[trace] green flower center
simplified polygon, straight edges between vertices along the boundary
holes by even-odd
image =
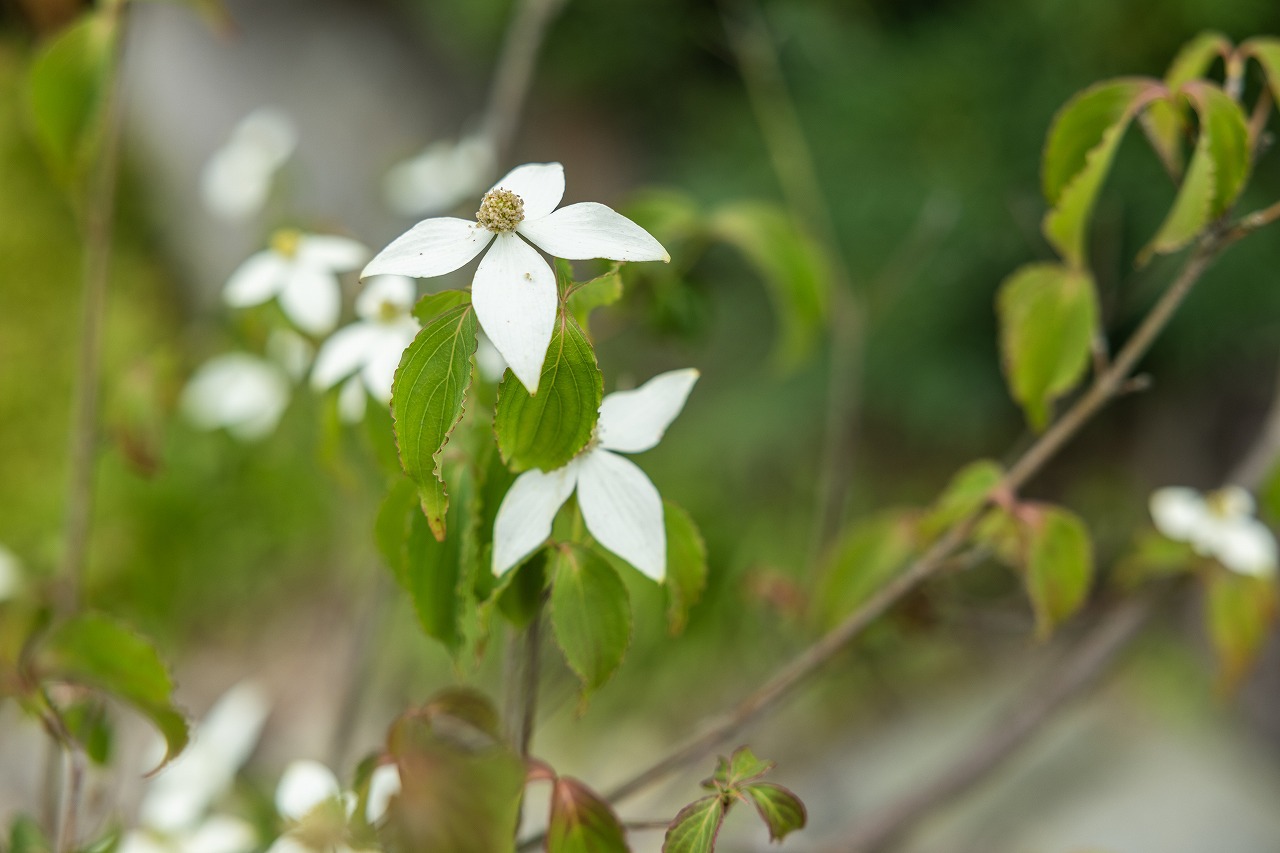
[[[398,319],[403,313],[400,307],[391,301],[384,300],[379,304],[378,311],[378,319],[384,323],[390,323]]]
[[[524,204],[522,199],[512,191],[500,188],[496,188],[486,193],[476,214],[477,223],[488,230],[497,233],[512,233],[524,218]]]

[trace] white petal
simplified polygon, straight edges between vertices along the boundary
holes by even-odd
[[[20,561],[10,550],[0,544],[0,602],[13,598],[20,592],[24,585],[24,576]]]
[[[377,767],[370,776],[366,805],[366,819],[371,825],[381,819],[386,812],[392,797],[399,793],[401,789],[401,779],[397,766],[393,764],[384,764]]]
[[[430,216],[450,210],[469,198],[478,198],[494,168],[494,150],[487,136],[477,135],[461,139],[456,143],[438,142],[431,145],[418,155],[393,167],[386,176],[383,184],[385,197],[394,210],[408,216]]]
[[[657,240],[637,224],[602,204],[587,202],[567,206],[539,219],[528,218],[517,227],[517,231],[550,255],[570,260],[599,258],[626,261],[670,261],[670,256]]]
[[[662,501],[658,491],[643,471],[629,460],[598,447],[581,458],[578,480],[578,500],[587,529],[606,548],[624,559],[645,575],[658,582],[664,581],[666,565],[666,541]]]
[[[600,445],[605,448],[627,453],[637,453],[654,447],[661,439],[666,429],[682,409],[689,394],[700,375],[696,369],[683,369],[660,374],[634,390],[615,392],[605,397],[601,406],[598,424]]]
[[[206,820],[185,839],[182,848],[182,853],[251,853],[258,848],[257,835],[252,825],[243,820],[228,816],[215,815]]]
[[[1277,544],[1274,534],[1263,524],[1254,518],[1242,518],[1223,530],[1216,543],[1215,555],[1224,566],[1237,573],[1260,577],[1266,577],[1275,574],[1277,566]]]
[[[385,405],[391,402],[394,376],[406,349],[413,341],[419,329],[417,323],[410,317],[401,322],[392,324],[379,324],[379,336],[369,351],[361,375],[364,383],[370,394]]]
[[[288,403],[289,395],[288,379],[278,367],[262,359],[243,353],[229,353],[214,358],[198,369],[184,390],[182,400],[183,413],[198,427],[210,430],[228,427],[238,438],[250,440],[262,437],[272,431]]]
[[[233,272],[224,289],[223,294],[224,302],[233,307],[246,307],[260,304],[269,300],[280,292],[284,285],[290,265],[275,251],[265,250],[250,257]]]
[[[289,834],[285,834],[277,838],[265,853],[317,853],[314,849],[297,838]]]
[[[324,391],[343,379],[359,371],[369,358],[380,337],[379,324],[367,321],[358,321],[339,330],[326,340],[319,350],[311,376],[311,387],[317,391]]]
[[[272,172],[255,153],[232,148],[224,148],[214,154],[202,170],[200,178],[200,195],[205,208],[216,217],[231,221],[243,220],[261,210],[268,196]]]
[[[313,335],[322,335],[333,329],[337,322],[341,311],[341,290],[339,282],[333,273],[325,268],[295,262],[290,271],[279,297],[281,309],[298,328]]]
[[[168,845],[163,843],[144,832],[135,830],[127,833],[116,848],[115,853],[173,853],[173,849]]]
[[[473,222],[456,218],[440,217],[420,222],[377,254],[362,271],[361,278],[383,274],[395,274],[424,278],[446,274],[462,267],[479,254],[493,237],[493,233]]]
[[[1210,515],[1201,494],[1192,489],[1183,487],[1168,487],[1160,489],[1153,493],[1149,501],[1149,509],[1157,529],[1168,538],[1186,542],[1192,541],[1203,528]]]
[[[369,258],[369,250],[362,243],[348,238],[324,235],[304,235],[299,238],[296,258],[298,263],[332,272],[343,272],[356,269]]]
[[[577,474],[577,463],[571,462],[565,466],[549,473],[536,470],[528,471],[518,476],[502,500],[495,521],[492,569],[495,575],[502,576],[523,558],[543,544],[550,535],[555,515],[573,491]]]
[[[273,170],[283,163],[293,152],[297,143],[297,132],[290,117],[278,109],[261,107],[249,113],[241,120],[233,131],[229,147],[244,151],[251,151],[266,169]]]
[[[565,188],[564,167],[559,163],[542,163],[540,164],[526,164],[515,168],[494,184],[493,189],[501,188],[509,190],[519,196],[524,204],[524,214],[526,221],[543,218],[552,212],[562,199]]]
[[[367,393],[359,375],[355,375],[345,382],[339,391],[338,404],[338,411],[340,419],[345,423],[357,423],[364,418],[367,405]]]
[[[382,310],[384,305],[390,305],[406,315],[413,307],[416,295],[416,283],[413,278],[397,275],[372,276],[354,302],[356,313],[365,320],[378,320],[383,318]]]
[[[1220,515],[1227,517],[1251,517],[1255,512],[1256,507],[1252,495],[1242,487],[1235,485],[1229,485],[1209,495],[1209,500]]]
[[[310,760],[300,760],[292,763],[285,769],[276,791],[275,802],[278,813],[282,816],[294,820],[300,820],[322,803],[333,800],[340,800],[341,792],[338,780],[324,764]]]
[[[473,281],[472,300],[480,325],[518,378],[531,394],[536,393],[555,319],[558,298],[554,274],[546,262],[533,248],[513,234],[498,235],[490,250],[481,261]]]

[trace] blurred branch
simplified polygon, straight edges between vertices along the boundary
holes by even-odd
[[[568,0],[520,0],[506,32],[485,111],[481,121],[482,133],[492,141],[496,162],[500,163],[504,161],[518,125],[533,77],[537,58],[549,26],[566,4]]]

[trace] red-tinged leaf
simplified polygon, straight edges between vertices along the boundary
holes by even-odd
[[[622,824],[609,805],[583,784],[572,778],[562,777],[556,780],[552,795],[550,820],[546,840],[546,850],[550,853],[625,853],[628,849]]]
[[[756,782],[742,788],[741,793],[752,802],[761,818],[768,827],[771,841],[782,841],[789,833],[803,828],[807,822],[807,811],[800,799],[793,792],[782,786],[767,782]]]
[[[1277,594],[1275,578],[1246,576],[1220,569],[1210,577],[1206,600],[1208,629],[1219,663],[1219,689],[1225,692],[1233,691],[1252,667],[1277,617]]]
[[[1046,507],[1037,512],[1038,517],[1028,523],[1030,545],[1025,582],[1036,616],[1038,632],[1041,637],[1047,637],[1054,629],[1077,611],[1086,599],[1092,583],[1094,568],[1092,545],[1087,529],[1078,516],[1056,507]]]
[[[735,751],[729,759],[719,757],[716,771],[711,780],[703,784],[707,787],[718,785],[726,789],[732,789],[757,779],[766,774],[776,766],[776,761],[758,759],[748,747],[742,746]]]
[[[686,806],[678,813],[665,834],[662,853],[712,853],[728,808],[719,795],[702,798]]]
[[[1184,165],[1183,144],[1189,133],[1187,110],[1183,104],[1173,100],[1156,100],[1141,114],[1141,125],[1169,173],[1177,179],[1182,178]],[[1186,83],[1203,76],[1215,61],[1230,54],[1232,50],[1231,42],[1222,33],[1207,31],[1198,35],[1179,50],[1164,77],[1164,82],[1169,91],[1177,91]]]

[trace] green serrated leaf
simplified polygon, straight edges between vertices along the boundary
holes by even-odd
[[[899,510],[888,510],[855,522],[840,535],[826,559],[815,600],[816,614],[821,626],[828,627],[836,624],[858,607],[896,575],[916,548],[915,517],[910,513]]]
[[[551,621],[555,637],[571,667],[581,680],[586,695],[605,683],[620,665],[630,641],[632,621],[629,597],[626,587],[612,567],[592,550],[579,546],[567,546],[557,550],[552,557]]]
[[[116,36],[115,17],[102,11],[84,15],[39,49],[31,65],[27,83],[27,102],[37,141],[52,171],[59,180],[74,186],[84,175],[98,143],[101,106],[112,59],[113,44]]]
[[[771,841],[782,841],[789,833],[803,828],[807,822],[807,812],[802,802],[793,792],[782,786],[767,782],[756,782],[742,787],[741,792],[754,806],[769,830]]]
[[[760,202],[748,201],[725,205],[712,215],[709,227],[713,234],[736,248],[759,273],[774,303],[781,325],[780,340],[774,351],[774,362],[784,370],[794,369],[809,356],[825,325],[831,285],[831,275],[828,263],[818,243],[798,228],[789,216],[777,207]]]
[[[64,724],[71,735],[82,747],[87,757],[94,763],[100,766],[106,766],[111,759],[114,734],[107,715],[105,706],[101,700],[79,701],[63,710],[61,715]]]
[[[31,669],[41,681],[58,681],[79,684],[99,690],[131,705],[150,720],[165,738],[167,749],[162,766],[176,756],[186,745],[189,737],[188,724],[172,703],[172,681],[155,648],[150,642],[118,622],[101,615],[84,614],[55,625],[39,644]]]
[[[710,853],[714,851],[717,838],[727,812],[727,806],[718,795],[700,799],[684,807],[673,820],[664,837],[662,853]]]
[[[1137,79],[1120,79],[1099,84],[1075,96],[1057,114],[1049,132],[1043,160],[1043,190],[1051,208],[1046,215],[1042,226],[1045,236],[1069,265],[1079,268],[1086,266],[1086,243],[1093,207],[1124,133],[1152,86],[1152,81]]]
[[[1029,425],[1039,432],[1049,423],[1051,402],[1077,385],[1089,363],[1092,336],[1098,321],[1097,299],[1093,279],[1087,272],[1053,264],[1042,263],[1023,266],[1003,282],[997,297],[997,309],[1003,365],[1013,398],[1023,406]]]
[[[1152,102],[1142,114],[1141,121],[1144,130],[1169,173],[1177,179],[1183,175],[1183,143],[1189,131],[1186,110],[1180,102],[1163,99]],[[1182,47],[1170,65],[1163,82],[1170,92],[1175,92],[1188,82],[1204,75],[1216,59],[1228,56],[1232,50],[1231,42],[1220,32],[1206,31],[1198,35]]]
[[[565,776],[555,780],[551,801],[551,808],[546,843],[547,853],[625,853],[629,850],[621,823],[609,804],[577,780]]]
[[[472,374],[471,358],[476,348],[477,322],[472,307],[468,304],[450,309],[423,328],[403,354],[393,382],[392,411],[401,465],[419,489],[422,508],[435,538],[441,541],[445,539],[448,498],[440,468],[440,454],[461,417]]]
[[[1054,629],[1077,611],[1087,598],[1094,576],[1094,562],[1092,545],[1087,528],[1077,515],[1056,507],[1037,507],[1025,522],[1029,544],[1025,582],[1036,616],[1038,634],[1043,638],[1049,636]]]
[[[1220,89],[1205,82],[1187,83],[1183,90],[1200,118],[1200,132],[1191,161],[1171,209],[1154,238],[1138,255],[1139,264],[1146,263],[1152,255],[1178,251],[1189,244],[1233,204],[1244,186],[1250,163],[1248,122],[1240,106]]]
[[[667,542],[666,577],[665,587],[668,599],[667,615],[669,631],[674,635],[681,633],[686,625],[690,609],[700,598],[707,584],[708,568],[706,545],[696,523],[683,508],[671,501],[664,499],[664,521]]]
[[[1206,602],[1206,617],[1209,635],[1217,656],[1219,668],[1218,687],[1223,692],[1232,692],[1252,667],[1268,636],[1277,616],[1277,595],[1275,578],[1269,577],[1251,577],[1224,570],[1217,570],[1209,578]]]
[[[509,372],[500,384],[494,422],[496,438],[503,459],[513,470],[521,471],[533,468],[549,471],[562,467],[587,445],[595,427],[603,394],[603,379],[591,344],[575,320],[562,309],[552,336],[536,396],[531,396],[515,376]]]
[[[412,314],[425,326],[433,322],[447,312],[470,303],[471,299],[469,291],[459,290],[446,290],[424,296],[417,302],[412,310]]]
[[[1280,38],[1272,37],[1255,37],[1247,40],[1240,45],[1240,52],[1243,57],[1251,56],[1261,65],[1274,102],[1280,103]]]
[[[775,761],[759,759],[747,746],[741,746],[727,759],[720,757],[717,762],[717,768],[711,780],[704,786],[711,787],[717,785],[725,789],[734,789],[744,784],[755,780],[772,770],[776,765]]]
[[[936,537],[955,524],[977,512],[985,505],[991,493],[1002,481],[1005,470],[997,463],[990,460],[978,460],[967,465],[955,474],[919,524],[920,533],[928,539]]]
[[[596,309],[614,304],[621,299],[623,292],[623,283],[619,264],[614,264],[610,271],[574,287],[569,293],[566,302],[568,308],[582,329],[589,333],[589,319],[592,312]]]

